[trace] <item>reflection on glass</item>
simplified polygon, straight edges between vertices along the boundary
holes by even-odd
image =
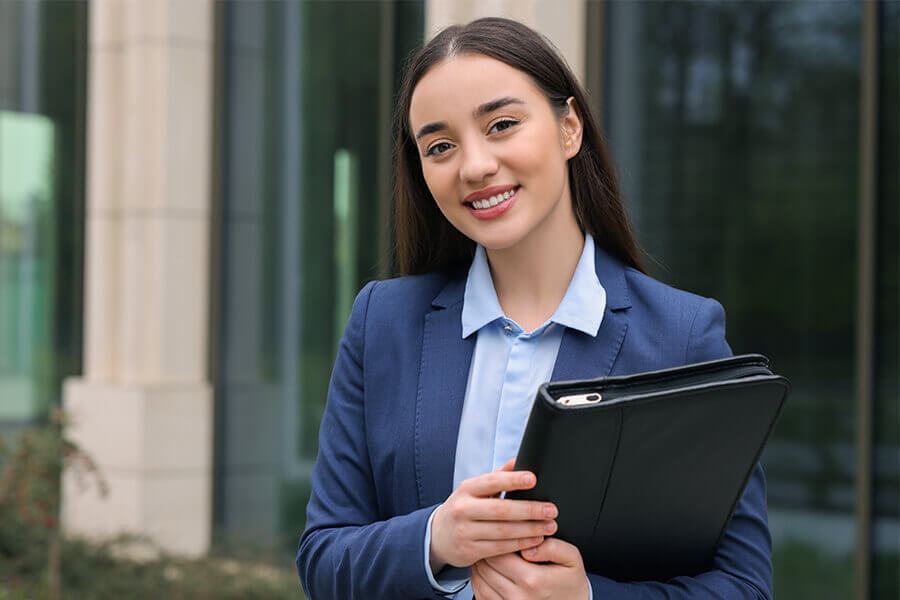
[[[217,540],[235,550],[240,544],[294,549],[304,522],[311,468],[317,452],[318,430],[338,341],[357,291],[380,272],[385,233],[382,191],[384,154],[389,151],[389,128],[383,128],[401,59],[422,38],[423,2],[261,2],[250,0],[222,4],[225,28],[223,137],[225,141],[221,224],[219,354],[216,363],[217,410],[215,519]]]
[[[33,420],[45,412],[47,397],[39,392],[35,371],[40,368],[41,353],[52,347],[52,281],[50,277],[52,240],[48,240],[53,196],[51,175],[53,171],[54,126],[51,119],[38,115],[0,111],[0,240],[0,367],[0,420],[18,422]]]
[[[0,2],[0,432],[19,428],[46,417],[48,407],[60,404],[62,378],[80,373],[81,354],[84,158],[84,121],[87,2],[54,2],[35,0],[28,2]]]
[[[897,41],[900,30],[900,2],[883,2],[881,6],[879,52],[879,106],[878,189],[875,335],[875,397],[873,455],[874,462],[872,598],[900,598],[900,372],[900,239],[900,173],[896,170],[900,160],[900,128],[898,124],[898,108],[900,104],[900,46]]]
[[[854,348],[856,283],[860,49],[860,3],[791,2],[611,2],[607,10],[604,121],[642,241],[658,279],[720,300],[728,311],[728,337],[734,351],[767,353],[776,369],[793,381],[792,395],[763,458],[769,485],[770,523],[775,545],[775,590],[779,598],[852,598],[855,542],[855,415]]]
[[[337,299],[334,324],[334,340],[339,340],[350,312],[357,289],[358,276],[356,267],[357,247],[356,240],[358,205],[357,163],[354,156],[346,150],[340,148],[334,155],[334,210],[335,236],[333,253],[334,257],[334,271],[336,275],[336,284],[335,295]]]

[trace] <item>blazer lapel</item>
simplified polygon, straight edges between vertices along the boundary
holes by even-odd
[[[564,332],[551,379],[553,381],[564,381],[604,377],[609,375],[618,355],[627,330],[627,320],[625,315],[607,309],[596,338],[580,331],[567,328]]]
[[[607,299],[603,318],[596,337],[591,336],[580,331],[567,328],[563,336],[551,380],[556,381],[596,378],[609,376],[621,349],[628,327],[627,310],[631,305],[625,275],[625,267],[620,261],[609,254],[597,244],[595,248],[595,269],[599,280],[606,292]]]
[[[425,318],[416,408],[415,443],[415,466],[418,486],[419,506],[424,507],[441,502],[451,494],[458,432],[476,335],[463,340],[461,317],[465,277],[451,281],[434,300],[435,310],[427,314]]]

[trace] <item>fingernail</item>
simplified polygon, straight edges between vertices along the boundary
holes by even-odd
[[[537,548],[530,548],[524,551],[526,555],[533,557],[537,555]]]
[[[531,474],[522,474],[519,479],[521,484],[526,485],[527,485],[531,484],[533,480]]]
[[[543,513],[544,517],[550,519],[555,518],[556,514],[555,513],[555,508],[551,507],[546,507],[543,509]]]
[[[552,521],[545,524],[544,529],[547,533],[551,533],[555,531],[556,527],[556,523]]]

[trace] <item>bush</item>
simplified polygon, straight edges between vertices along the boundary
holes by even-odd
[[[149,540],[128,535],[105,543],[63,537],[59,531],[60,483],[63,469],[71,470],[81,480],[89,478],[101,494],[105,493],[105,484],[93,461],[64,436],[65,422],[56,414],[49,422],[15,435],[5,443],[0,438],[0,600],[76,598],[83,600],[116,598],[143,599],[261,599],[302,598],[299,582],[291,566],[281,568],[213,557],[192,560],[165,554]],[[148,550],[152,558],[141,560],[130,559],[136,549]]]

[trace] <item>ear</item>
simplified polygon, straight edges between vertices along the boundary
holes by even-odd
[[[567,106],[567,112],[561,119],[561,129],[564,154],[567,160],[578,154],[582,143],[583,128],[579,108],[575,102],[574,97],[569,97],[566,102]]]

